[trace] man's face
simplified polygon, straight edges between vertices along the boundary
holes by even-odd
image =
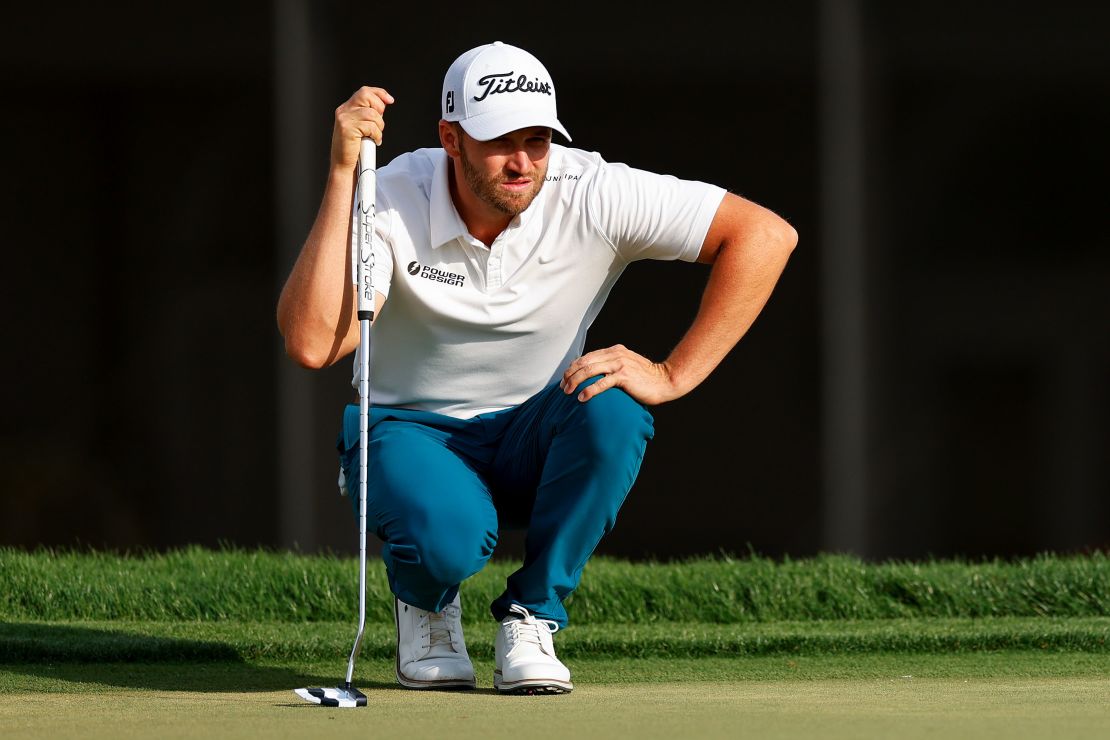
[[[541,189],[547,173],[552,133],[550,128],[540,127],[521,129],[484,142],[468,137],[459,126],[460,142],[460,161],[466,182],[478,198],[498,211],[513,218],[527,209]]]

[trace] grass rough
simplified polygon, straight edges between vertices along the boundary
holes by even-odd
[[[599,556],[587,563],[579,588],[566,602],[575,624],[636,624],[692,622],[724,625],[796,621],[987,618],[992,617],[1082,618],[1110,616],[1110,556],[1099,552],[1081,555],[1046,554],[1018,559],[865,562],[855,557],[829,554],[811,558],[774,560],[754,555],[701,557],[669,562],[632,562]],[[163,552],[123,553],[69,550],[0,548],[0,621],[131,620],[144,621],[333,622],[349,620],[357,608],[357,558],[235,548],[210,549],[194,546]],[[488,620],[488,604],[498,595],[518,562],[495,560],[463,585],[464,616],[469,624]],[[372,559],[367,576],[367,619],[379,623],[392,622],[392,601],[381,562]]]

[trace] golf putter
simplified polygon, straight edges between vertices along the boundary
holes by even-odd
[[[364,634],[366,607],[367,460],[368,456],[369,376],[370,325],[374,317],[375,299],[372,276],[374,261],[372,241],[375,210],[376,170],[376,146],[372,139],[363,138],[361,143],[358,178],[355,198],[358,212],[357,227],[357,251],[352,249],[352,275],[357,293],[357,316],[360,324],[359,369],[360,420],[359,427],[360,462],[359,467],[359,581],[358,630],[349,658],[345,681],[335,688],[295,688],[294,693],[306,701],[324,706],[345,708],[366,706],[366,695],[352,685],[354,667]]]

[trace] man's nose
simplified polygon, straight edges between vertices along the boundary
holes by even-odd
[[[532,163],[526,151],[522,148],[513,152],[510,156],[508,163],[509,168],[517,172],[524,174],[529,173],[532,169]]]

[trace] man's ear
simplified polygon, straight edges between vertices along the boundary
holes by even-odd
[[[442,118],[439,122],[439,136],[441,145],[450,157],[456,157],[460,156],[461,143],[459,140],[459,134],[456,126]]]

